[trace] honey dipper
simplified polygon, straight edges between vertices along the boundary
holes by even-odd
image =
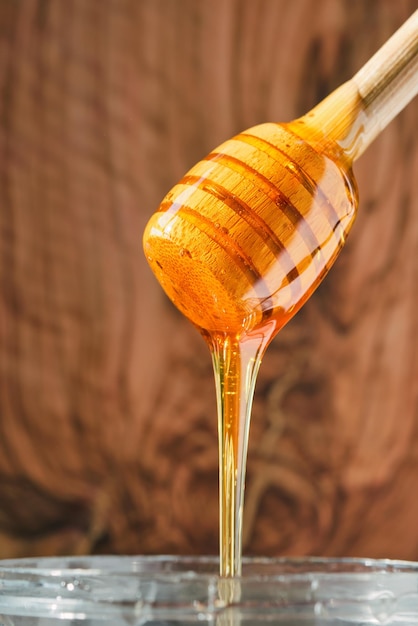
[[[357,208],[357,192],[351,166],[379,133],[418,92],[418,10],[355,76],[303,117],[287,124],[265,123],[250,129],[227,141],[192,168],[164,199],[158,212],[151,217],[144,234],[144,250],[151,267],[174,304],[200,329],[211,350],[218,403],[219,466],[220,575],[230,578],[241,574],[242,528],[246,460],[252,400],[258,371],[264,351],[275,334],[298,310],[329,270],[342,247],[354,221]],[[231,584],[222,589],[223,601],[233,601],[239,594],[239,585]]]
[[[317,286],[336,259],[353,224],[357,208],[357,192],[351,166],[375,138],[418,92],[418,12],[417,10],[352,79],[345,83],[304,116],[289,123],[265,123],[246,130],[221,145],[193,167],[165,197],[158,211],[151,217],[144,234],[144,248],[147,260],[170,299],[202,331],[241,334],[256,329],[269,320],[274,320],[276,332],[290,319]]]

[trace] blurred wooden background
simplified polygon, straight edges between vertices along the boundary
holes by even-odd
[[[414,0],[7,0],[0,3],[0,557],[91,552],[128,552],[217,553],[217,455],[215,402],[210,357],[202,339],[167,301],[144,262],[140,240],[144,225],[166,192],[193,163],[230,135],[262,121],[287,121],[305,112],[356,71],[417,6]],[[321,288],[271,345],[261,369],[252,422],[245,521],[245,553],[281,554],[365,555],[418,559],[418,286],[418,110],[416,100],[396,119],[356,165],[361,202],[358,220],[343,254]]]

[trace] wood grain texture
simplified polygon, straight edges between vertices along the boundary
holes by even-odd
[[[217,456],[215,402],[210,360],[204,341],[168,303],[142,257],[140,241],[144,225],[168,189],[198,160],[224,139],[259,122],[291,119],[305,112],[358,69],[417,6],[413,0],[294,0],[213,0],[204,3],[193,0],[0,0],[0,556],[94,552],[130,552],[217,553]],[[344,252],[326,281],[270,348],[261,369],[252,421],[245,526],[245,552],[263,554],[336,554],[418,558],[416,479],[418,472],[418,290],[418,161],[417,102],[410,104],[360,160],[355,169],[360,191],[359,217]]]

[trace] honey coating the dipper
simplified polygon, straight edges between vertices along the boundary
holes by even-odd
[[[225,142],[192,168],[164,199],[158,212],[152,216],[144,235],[144,249],[149,263],[167,294],[178,308],[200,329],[209,332],[232,333],[238,337],[273,320],[276,332],[291,318],[323,278],[338,254],[355,218],[357,203],[356,186],[346,159],[336,146],[326,154],[320,141],[309,141],[309,129],[301,119],[290,124],[267,123],[252,128]]]

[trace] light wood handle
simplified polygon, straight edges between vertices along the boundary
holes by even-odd
[[[352,78],[336,90],[302,119],[324,137],[339,144],[351,161],[356,160],[366,149],[377,136],[418,93],[418,9]]]

